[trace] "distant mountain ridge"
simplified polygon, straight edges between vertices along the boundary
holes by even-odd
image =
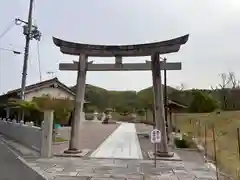
[[[153,97],[153,93],[152,87],[145,88],[139,91],[110,91],[106,89],[94,85],[86,84],[86,91],[85,96],[86,100],[87,100],[93,104],[98,107],[111,107],[117,105],[117,106],[129,104],[128,105],[136,106],[138,102],[140,97],[151,100]],[[222,109],[229,110],[240,110],[240,88],[227,89],[214,89],[210,90],[202,89],[197,89],[179,90],[170,86],[167,87],[168,95],[168,99],[176,102],[180,104],[188,106],[192,102],[193,98],[193,92],[197,90],[210,94],[212,96],[221,103]],[[70,88],[76,93],[76,85]]]

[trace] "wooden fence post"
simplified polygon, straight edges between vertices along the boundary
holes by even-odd
[[[238,155],[240,161],[240,132],[238,127],[237,129],[237,135],[238,149]]]
[[[205,147],[204,148],[204,153],[206,159],[207,157],[207,126],[205,122],[204,127],[204,143]]]
[[[219,180],[218,169],[217,153],[216,146],[216,140],[215,133],[215,129],[214,125],[212,125],[212,129],[213,141],[214,157],[215,164],[216,168],[216,179]]]

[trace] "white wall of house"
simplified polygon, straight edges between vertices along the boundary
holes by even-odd
[[[49,95],[50,97],[60,99],[64,99],[69,98],[67,99],[73,100],[74,98],[74,96],[70,93],[60,88],[46,87],[47,88],[42,88],[38,90],[32,91],[28,93],[25,94],[25,98],[27,101],[31,101],[34,97],[41,97],[45,95]]]

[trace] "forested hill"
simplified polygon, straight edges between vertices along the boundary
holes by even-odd
[[[149,87],[138,92],[136,91],[110,91],[100,87],[95,86],[88,84],[86,84],[86,90],[85,97],[87,101],[91,102],[91,104],[92,104],[100,109],[103,109],[111,107],[112,108],[116,108],[123,107],[127,108],[134,107],[139,107],[142,100],[147,101],[149,101],[149,104],[152,104],[152,100],[153,94],[152,87]],[[171,87],[168,87],[168,94],[172,94],[173,92],[177,92],[179,91]],[[71,90],[76,91],[76,86],[70,88],[73,89]],[[174,101],[176,101],[180,103],[182,103],[177,100]],[[175,99],[172,99],[170,100],[174,100]]]
[[[97,107],[98,109],[102,110],[109,107],[118,109],[119,108],[124,108],[128,109],[131,108],[146,107],[150,107],[153,102],[153,98],[152,87],[149,87],[138,92],[134,91],[109,91],[103,88],[87,84],[86,87],[86,93],[85,97],[87,101],[91,102],[92,105]],[[193,100],[193,92],[199,91],[205,94],[209,95],[215,99],[221,104],[221,108],[227,110],[240,110],[240,88],[222,89],[208,90],[197,89],[185,90],[178,90],[174,88],[168,86],[168,98],[171,100],[181,104],[189,106]],[[75,91],[76,87],[75,86],[71,88]]]

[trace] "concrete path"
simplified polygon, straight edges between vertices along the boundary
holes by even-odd
[[[43,178],[25,164],[21,161],[17,154],[12,151],[0,138],[0,179],[5,180],[44,180]]]
[[[92,153],[91,157],[100,158],[111,158],[132,159],[143,159],[142,153],[141,150],[136,131],[135,126],[135,124],[131,123],[122,123],[102,144]]]

